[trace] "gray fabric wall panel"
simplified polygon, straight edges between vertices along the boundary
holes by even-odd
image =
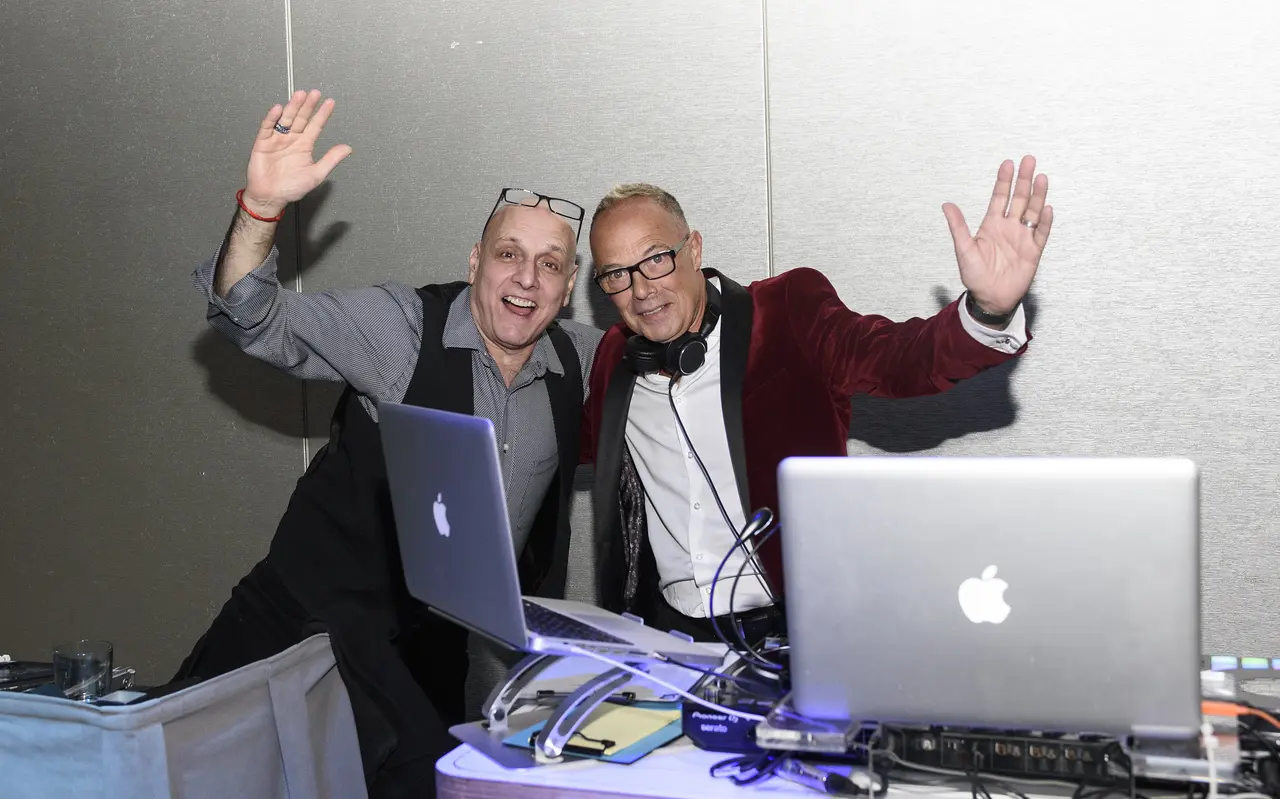
[[[1031,5],[1012,3],[781,1],[768,3],[770,104],[775,253],[779,270],[807,264],[825,270],[852,308],[899,317],[930,314],[961,291],[941,202],[956,201],[976,231],[1000,160],[1032,152],[1050,177],[1056,225],[1034,289],[1034,341],[1022,362],[981,377],[943,397],[907,401],[855,400],[853,454],[882,451],[1013,454],[1188,455],[1203,466],[1203,642],[1211,652],[1279,653],[1280,525],[1280,416],[1274,394],[1279,378],[1280,284],[1277,278],[1280,148],[1273,133],[1279,123],[1280,11],[1267,0],[1231,4],[1112,2]]]
[[[57,638],[104,637],[115,642],[117,663],[139,667],[144,680],[167,679],[241,574],[260,557],[300,467],[300,389],[208,335],[203,303],[189,284],[189,271],[216,248],[232,212],[255,126],[283,76],[283,15],[279,7],[233,1],[132,3],[127,14],[110,4],[54,4],[6,0],[0,15],[0,101],[6,123],[0,129],[0,228],[0,373],[4,373],[6,420],[0,428],[0,504],[5,555],[0,564],[8,610],[0,616],[0,652],[46,661]]]
[[[306,240],[331,237],[331,244],[308,248],[303,271],[305,288],[363,285],[391,278],[415,284],[465,278],[468,255],[502,186],[518,186],[575,200],[591,214],[598,199],[616,182],[657,182],[680,198],[691,224],[705,232],[705,262],[746,283],[768,274],[762,14],[760,4],[720,0],[695,6],[672,0],[601,4],[583,0],[457,4],[383,0],[354,5],[328,1],[293,8],[296,87],[320,88],[338,104],[321,144],[348,143],[355,153],[337,169],[322,201],[307,203]],[[572,596],[592,599],[589,469],[582,469],[577,480],[569,591]],[[589,224],[584,223],[579,249],[584,269],[571,305],[573,318],[606,326],[616,319],[606,299],[589,282]],[[334,394],[309,391],[308,423],[313,448],[321,444]]]
[[[321,145],[349,142],[356,152],[299,211],[300,244],[291,219],[281,232],[287,265],[301,258],[305,289],[458,278],[499,187],[521,185],[593,205],[613,183],[644,179],[672,189],[706,239],[705,260],[745,283],[768,274],[770,220],[777,270],[810,265],[827,272],[852,307],[899,317],[931,313],[961,290],[940,203],[955,200],[977,227],[998,161],[1033,151],[1050,174],[1059,224],[1034,291],[1034,345],[1026,357],[940,397],[897,402],[857,399],[851,452],[1188,454],[1204,466],[1204,641],[1209,650],[1280,652],[1274,605],[1280,478],[1276,401],[1280,289],[1276,281],[1280,104],[1277,7],[1266,0],[1219,4],[1079,1],[1066,8],[1020,4],[772,0],[765,20],[759,2],[655,2],[339,3],[330,0],[293,7],[296,86],[336,96],[339,108]],[[286,93],[284,7],[229,1],[73,8],[16,0],[0,4],[0,96],[9,124],[0,128],[0,341],[10,414],[0,433],[0,506],[6,510],[0,581],[18,601],[0,623],[0,653],[45,658],[54,639],[101,634],[147,679],[166,678],[249,565],[262,555],[304,462],[301,436],[320,446],[336,389],[301,385],[238,353],[210,333],[187,275],[223,235],[257,119]],[[570,593],[591,598],[588,471],[580,470]],[[609,304],[583,280],[569,313],[604,326],[614,320]],[[766,169],[765,29],[768,33],[769,165]]]

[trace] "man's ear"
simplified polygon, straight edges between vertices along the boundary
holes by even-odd
[[[686,248],[690,251],[690,258],[695,271],[701,271],[702,251],[702,238],[700,232],[696,231],[691,232]]]
[[[480,258],[480,242],[473,246],[469,259],[469,267],[468,271],[467,282],[474,285],[475,277],[478,269]]]
[[[576,268],[568,280],[567,289],[562,304],[562,308],[568,306],[572,299],[576,278],[578,271]]]

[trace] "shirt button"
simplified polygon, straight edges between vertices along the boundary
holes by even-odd
[[[700,509],[700,504],[699,502],[695,502],[692,507],[696,510]]]
[[[709,596],[711,592],[711,591],[710,587],[708,587],[703,589],[703,594]]]
[[[503,447],[503,451],[508,453],[509,449],[509,444],[505,442],[504,442]]]
[[[696,553],[695,558],[696,560],[701,561],[703,558],[703,553]]]
[[[692,459],[693,458],[693,454],[691,451],[686,453],[688,459]]]

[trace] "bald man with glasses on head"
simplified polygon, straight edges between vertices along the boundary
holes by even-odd
[[[523,189],[503,188],[470,255],[466,280],[414,288],[390,281],[371,288],[304,293],[289,292],[277,280],[274,238],[285,208],[316,188],[352,149],[334,145],[316,162],[313,148],[335,105],[302,91],[267,112],[254,143],[236,213],[223,244],[192,276],[207,301],[209,324],[246,353],[299,378],[337,381],[346,385],[331,422],[331,435],[298,483],[265,558],[241,581],[174,679],[207,679],[278,653],[316,632],[328,632],[353,706],[371,797],[434,792],[434,761],[454,746],[446,728],[464,719],[463,695],[468,665],[465,630],[426,612],[404,586],[377,422],[379,403],[390,401],[485,416],[494,423],[523,591],[530,594],[563,597],[569,544],[568,505],[577,459],[582,401],[600,330],[555,317],[569,302],[577,274],[576,247],[585,211],[575,203]]]

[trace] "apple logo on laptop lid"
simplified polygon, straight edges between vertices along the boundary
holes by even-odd
[[[447,507],[442,498],[442,493],[438,493],[437,498],[433,504],[433,514],[435,525],[439,534],[444,537],[449,537],[450,533],[450,525],[447,516]]]
[[[996,565],[990,565],[982,573],[980,578],[970,577],[962,582],[958,591],[958,598],[963,613],[972,622],[977,624],[984,623],[1000,624],[1007,618],[1011,610],[1003,596],[1008,586],[1007,582],[996,577],[997,569]]]

